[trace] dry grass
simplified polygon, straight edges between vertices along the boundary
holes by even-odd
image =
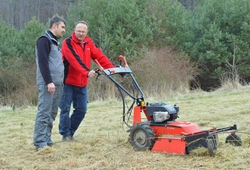
[[[21,109],[17,109],[13,112],[11,108],[0,108],[0,134],[1,138],[0,147],[0,169],[17,170],[31,170],[35,169],[42,170],[62,170],[66,169],[97,170],[111,170],[115,169],[124,170],[140,170],[144,169],[157,170],[182,170],[186,169],[199,170],[209,170],[248,169],[250,162],[249,149],[250,141],[250,137],[249,133],[250,129],[250,86],[244,86],[231,91],[220,90],[208,93],[200,91],[174,97],[169,99],[149,98],[149,102],[162,101],[169,103],[178,104],[180,108],[180,118],[176,120],[188,121],[196,123],[203,129],[209,129],[213,127],[226,127],[237,123],[239,131],[238,134],[242,139],[244,145],[240,147],[235,147],[225,143],[226,133],[219,134],[219,147],[215,157],[210,157],[206,149],[199,149],[195,150],[189,155],[175,155],[163,153],[156,153],[148,151],[135,151],[128,141],[128,133],[123,131],[121,116],[122,107],[120,101],[115,101],[97,102],[89,103],[89,110],[75,137],[77,141],[69,143],[61,142],[61,137],[58,133],[58,116],[54,123],[53,134],[52,138],[55,143],[53,147],[45,148],[36,152],[32,142],[33,129],[36,112],[36,108],[32,107]]]

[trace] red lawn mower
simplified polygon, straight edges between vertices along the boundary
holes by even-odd
[[[223,128],[215,128],[208,130],[202,130],[197,124],[184,121],[175,121],[178,117],[179,109],[178,105],[174,104],[168,104],[163,102],[145,103],[144,99],[144,95],[140,87],[134,77],[132,72],[127,63],[125,57],[119,55],[120,64],[117,68],[104,69],[97,60],[95,61],[99,66],[98,75],[104,75],[110,79],[116,86],[121,96],[123,104],[123,122],[127,125],[130,139],[129,140],[133,147],[139,150],[144,150],[149,149],[154,152],[162,152],[181,155],[188,154],[193,150],[200,147],[206,147],[211,156],[215,156],[216,150],[218,146],[218,133],[229,131],[229,134],[225,142],[238,146],[241,146],[242,142],[240,138],[236,133],[237,129],[236,125]],[[129,96],[129,99],[125,96]]]

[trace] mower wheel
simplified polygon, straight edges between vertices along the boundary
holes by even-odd
[[[214,146],[216,150],[219,146],[219,143],[218,134],[215,134],[213,139],[214,143]]]
[[[152,149],[153,146],[155,142],[155,135],[153,131],[148,122],[142,122],[134,125],[130,130],[130,142],[134,148],[138,149],[139,150],[143,150]]]
[[[235,146],[241,146],[242,145],[242,141],[240,137],[234,133],[230,133],[232,134],[228,135],[225,141],[225,143],[227,143],[231,144]]]
[[[212,140],[214,139],[208,139],[207,142],[207,146],[210,156],[213,156],[214,157],[216,153],[215,149],[216,151],[215,142]]]

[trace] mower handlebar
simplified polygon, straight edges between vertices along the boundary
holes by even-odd
[[[132,71],[129,67],[125,67],[119,66],[118,67],[106,69],[103,69],[103,73],[107,75],[120,74],[127,74],[132,73]]]
[[[96,81],[100,75],[104,75],[108,76],[108,77],[112,75],[117,74],[121,75],[122,77],[126,75],[124,74],[131,74],[132,72],[132,70],[130,68],[126,67],[117,66],[116,68],[102,69],[103,70],[99,69],[94,72],[97,73]]]
[[[124,56],[120,55],[119,57],[120,63],[120,65],[114,68],[104,69],[98,61],[99,60],[95,59],[95,63],[99,66],[99,69],[95,72],[99,75],[103,72],[104,74],[108,76],[108,75],[117,74],[122,74],[120,75],[128,74],[132,73],[132,71],[128,66],[126,59]],[[123,65],[125,66],[121,66],[122,64],[122,60],[123,61]]]

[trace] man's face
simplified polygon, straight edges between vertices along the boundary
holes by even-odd
[[[77,38],[80,42],[83,42],[85,37],[86,37],[87,33],[88,33],[88,29],[87,25],[83,24],[84,23],[81,23],[77,24],[74,31]]]
[[[58,25],[54,24],[54,33],[57,38],[61,38],[65,32],[65,26],[64,22],[60,22]]]

